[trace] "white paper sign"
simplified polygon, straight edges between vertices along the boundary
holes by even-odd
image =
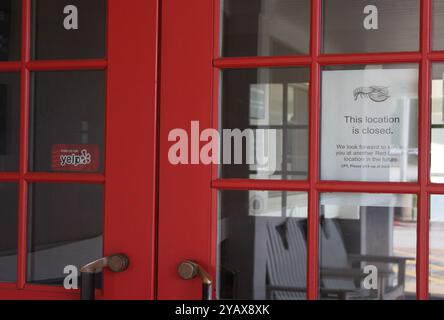
[[[321,179],[328,180],[404,182],[417,180],[418,91],[418,71],[414,69],[370,69],[364,70],[323,71],[322,76],[322,106]]]

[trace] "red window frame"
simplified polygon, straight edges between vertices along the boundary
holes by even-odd
[[[158,24],[159,1],[132,0],[130,5],[125,1],[107,1],[106,51],[104,59],[62,60],[31,60],[31,0],[22,0],[21,61],[0,62],[0,72],[21,72],[20,131],[20,149],[19,172],[0,172],[0,182],[15,182],[19,184],[17,283],[0,283],[0,299],[78,299],[79,290],[68,291],[61,287],[30,284],[26,282],[27,259],[28,185],[32,183],[60,183],[103,184],[104,190],[103,255],[125,253],[130,257],[130,268],[125,272],[117,275],[104,270],[105,279],[102,288],[98,293],[98,299],[153,299],[155,290],[154,272],[155,236],[156,127]],[[72,70],[104,70],[106,79],[105,116],[105,168],[103,173],[94,174],[30,172],[28,164],[30,73],[37,71],[68,71]]]
[[[213,197],[213,208],[218,208],[216,204],[217,190],[261,190],[302,191],[308,193],[308,239],[307,298],[313,300],[318,298],[318,262],[319,244],[318,236],[319,228],[319,194],[325,192],[384,193],[416,194],[418,198],[417,245],[417,298],[422,300],[429,299],[429,203],[431,194],[444,194],[444,185],[431,183],[430,178],[431,113],[430,108],[430,71],[432,62],[444,61],[444,52],[431,52],[431,42],[432,0],[421,0],[420,29],[420,48],[419,52],[352,54],[322,54],[320,48],[321,40],[322,0],[311,0],[311,33],[310,54],[301,56],[226,58],[220,57],[220,30],[221,0],[215,0],[214,19],[214,74],[213,107],[216,111],[219,106],[219,97],[218,84],[220,72],[227,69],[242,68],[307,66],[311,68],[310,77],[309,130],[309,178],[305,181],[268,181],[241,179],[217,179],[217,170],[213,170],[212,188],[216,191]],[[394,63],[416,63],[419,67],[419,109],[418,144],[419,152],[418,181],[414,183],[322,181],[319,174],[320,160],[320,101],[321,89],[320,80],[322,67],[330,65],[386,64]],[[213,127],[218,128],[217,112],[213,112]],[[217,230],[217,226],[213,222],[213,235]],[[213,209],[213,217],[217,214]]]

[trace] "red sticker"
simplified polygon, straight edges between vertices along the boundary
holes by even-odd
[[[53,145],[52,150],[52,170],[57,171],[89,172],[98,171],[99,167],[99,149],[97,145],[81,144],[83,145],[69,145],[59,144],[57,145]]]

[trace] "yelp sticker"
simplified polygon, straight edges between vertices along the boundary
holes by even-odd
[[[52,150],[52,171],[57,171],[89,172],[98,171],[99,167],[99,149],[97,145],[82,144],[78,145],[69,145],[59,144],[57,145],[53,145]]]

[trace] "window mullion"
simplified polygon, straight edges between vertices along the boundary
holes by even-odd
[[[431,39],[431,0],[421,1],[421,51],[422,57],[420,69],[419,108],[419,176],[420,190],[418,207],[417,254],[417,299],[428,299],[428,285],[429,243],[429,196],[427,189],[429,182],[429,173],[430,133],[430,125],[431,121],[430,106],[430,65],[429,56],[431,45],[430,41]]]
[[[20,166],[19,164],[20,176],[19,189],[18,238],[17,289],[23,289],[26,282],[26,266],[27,244],[27,208],[28,186],[24,178],[28,168],[28,133],[29,105],[30,73],[26,66],[30,59],[30,40],[31,36],[30,32],[31,10],[31,0],[22,0],[22,31],[21,72],[21,97],[20,136]]]

